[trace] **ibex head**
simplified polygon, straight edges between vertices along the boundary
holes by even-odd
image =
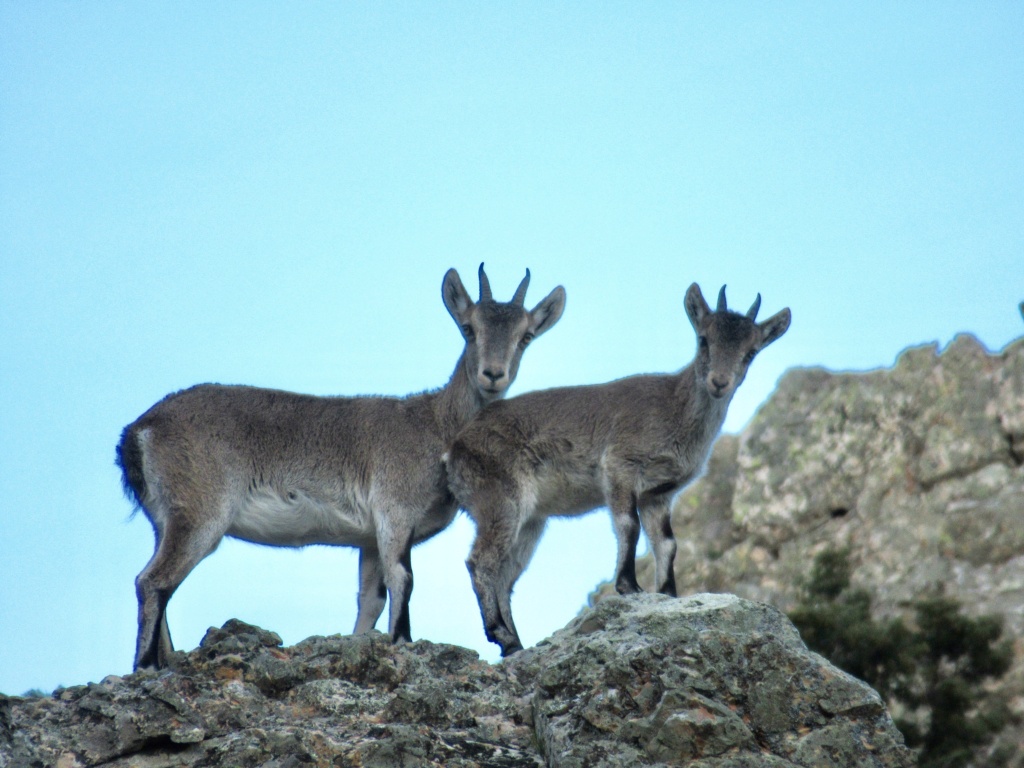
[[[474,304],[466,291],[456,270],[451,268],[446,274],[442,286],[442,295],[446,307],[460,329],[466,342],[463,360],[482,400],[488,402],[502,397],[516,377],[521,357],[526,346],[535,338],[550,329],[561,318],[565,301],[565,290],[559,285],[532,310],[525,310],[524,301],[530,278],[529,269],[517,289],[511,301],[507,303],[498,302],[493,299],[488,279],[482,262],[479,268],[480,300]]]
[[[791,319],[790,309],[786,308],[761,323],[755,322],[761,299],[759,294],[745,316],[727,309],[724,285],[721,289],[716,309],[712,312],[702,295],[698,285],[694,282],[688,290],[685,299],[685,309],[698,338],[698,349],[696,363],[698,382],[702,382],[713,399],[730,398],[744,379],[750,363],[759,351],[783,335],[789,327]]]

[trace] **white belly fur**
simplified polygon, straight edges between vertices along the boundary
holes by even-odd
[[[226,535],[254,542],[276,546],[301,546],[312,544],[363,546],[376,542],[376,535],[372,515],[365,500],[353,498],[338,500],[316,499],[300,491],[280,492],[272,488],[264,487],[240,500],[232,511],[232,522]]]

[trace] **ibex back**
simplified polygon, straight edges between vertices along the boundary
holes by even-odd
[[[165,614],[169,598],[194,567],[215,549],[225,535],[272,546],[343,545],[360,548],[357,633],[372,629],[390,597],[389,630],[394,641],[411,639],[408,603],[412,591],[411,548],[447,527],[458,509],[447,487],[441,454],[462,425],[484,405],[502,397],[516,376],[522,353],[529,341],[552,327],[563,313],[565,294],[560,285],[531,312],[523,307],[530,271],[508,304],[494,301],[481,263],[479,303],[472,302],[454,268],[445,275],[442,286],[443,303],[464,335],[465,347],[448,384],[440,390],[407,397],[318,397],[243,386],[201,385],[167,396],[124,430],[116,453],[127,494],[145,511],[156,532],[155,554],[136,579],[139,613],[135,668],[164,667],[172,647]]]
[[[500,645],[504,657],[522,648],[510,610],[511,590],[533,554],[548,517],[578,515],[604,505],[610,509],[618,546],[615,586],[620,594],[640,591],[635,574],[635,551],[641,525],[647,536],[656,561],[656,589],[675,595],[673,568],[675,545],[669,518],[671,497],[701,471],[713,442],[721,428],[730,401],[755,354],[783,334],[791,322],[788,308],[759,324],[755,322],[760,296],[745,316],[727,310],[723,286],[715,313],[711,311],[695,283],[686,293],[685,308],[698,337],[697,358],[677,375],[640,375],[601,385],[572,387],[533,392],[496,404],[477,415],[458,436],[446,456],[451,491],[476,522],[477,532],[468,563],[488,639]]]

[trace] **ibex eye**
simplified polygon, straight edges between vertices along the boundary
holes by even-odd
[[[534,339],[534,335],[531,333],[526,333],[522,338],[521,342],[520,342],[522,346],[526,346],[528,344]]]
[[[708,342],[705,336],[699,336],[699,346],[701,350],[708,350]]]
[[[467,340],[472,341],[475,337],[475,333],[471,325],[462,325],[461,329],[464,335]]]
[[[743,359],[744,364],[749,364],[754,358],[756,354],[756,350],[751,350],[746,353]]]

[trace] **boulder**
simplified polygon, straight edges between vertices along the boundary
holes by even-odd
[[[853,586],[869,589],[880,616],[906,614],[913,599],[940,592],[961,602],[970,615],[1000,614],[1016,641],[1016,662],[994,692],[1008,697],[1015,712],[1024,716],[1024,338],[994,354],[972,336],[960,335],[942,351],[935,344],[905,350],[892,368],[852,374],[818,368],[789,370],[740,436],[723,435],[714,449],[705,475],[676,498],[672,522],[678,545],[675,576],[680,594],[724,591],[791,610],[815,555],[827,547],[849,547]],[[1024,729],[1004,732],[1001,749],[1016,753],[1010,764],[1024,767]],[[649,589],[653,582],[653,563],[646,557],[638,565],[638,580]],[[599,594],[613,591],[605,584]]]
[[[684,765],[699,768],[805,768],[911,766],[912,760],[877,693],[806,649],[790,622],[775,608],[726,595],[699,595],[684,599],[642,595],[606,600],[545,641],[496,665],[485,664],[469,649],[423,641],[394,647],[384,635],[313,637],[285,649],[276,634],[234,620],[208,632],[198,650],[174,655],[171,670],[139,673],[55,691],[51,698],[0,697],[0,768],[58,767],[161,768],[172,766],[454,766],[591,766]]]

